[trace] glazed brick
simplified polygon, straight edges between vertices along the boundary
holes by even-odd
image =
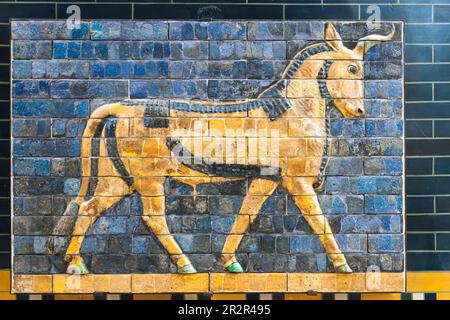
[[[269,59],[286,59],[286,43],[283,41],[249,41],[245,42],[239,41],[221,41],[223,42],[210,41],[210,59],[217,60],[230,59],[234,60],[239,59]]]
[[[390,138],[368,139],[359,139],[331,139],[330,147],[334,156],[401,156],[403,153],[402,146],[403,144],[401,139],[397,138]]]
[[[369,80],[365,82],[365,98],[370,99],[398,99],[402,98],[402,82],[397,80]]]
[[[449,35],[450,26],[443,24],[407,24],[405,30],[405,39],[406,43],[449,43],[448,33]]]
[[[14,59],[17,60],[26,59],[24,60],[35,59],[50,59],[52,56],[52,41],[39,41],[19,40],[15,40],[12,44],[12,50]]]
[[[85,127],[86,121],[81,121],[78,119],[54,119],[52,122],[52,137],[67,137],[69,138],[82,137],[83,131]]]
[[[406,241],[407,249],[410,250],[435,250],[435,235],[432,233],[408,233],[407,236]]]
[[[251,232],[260,233],[282,233],[284,228],[283,225],[283,217],[281,216],[276,216],[260,215],[250,226],[250,230]]]
[[[436,249],[439,250],[449,250],[450,246],[450,234],[436,234]]]
[[[319,195],[318,198],[322,208],[324,214],[352,214],[363,213],[364,207],[364,197],[357,195]],[[294,204],[290,202],[291,206],[287,207],[289,212],[294,212],[290,210]]]
[[[206,233],[211,232],[211,217],[207,216],[185,216],[181,217],[181,231],[187,233]],[[196,241],[195,239],[192,241]]]
[[[288,258],[286,255],[278,254],[249,254],[249,272],[270,272],[269,269],[273,272],[282,272],[287,269],[288,262]]]
[[[253,98],[260,92],[260,88],[268,85],[272,82],[268,80],[209,80],[207,89],[209,98],[218,99],[222,99]]]
[[[210,209],[210,214],[235,214],[239,212],[242,202],[242,196],[230,196],[224,195],[226,196],[208,196],[208,205]]]
[[[13,174],[19,176],[50,176],[50,159],[28,158],[15,158],[13,161]]]
[[[52,196],[39,196],[37,197],[14,197],[13,204],[13,212],[15,216],[26,215],[37,215],[39,214],[44,215],[48,215],[52,214]]]
[[[289,256],[289,272],[326,272],[327,257],[325,253],[318,254],[293,254]]]
[[[56,99],[67,98],[128,98],[128,82],[121,80],[110,81],[106,80],[100,81],[94,81],[90,80],[82,81],[77,80],[69,81],[63,81],[60,80],[56,81],[52,81],[50,85],[51,87],[51,97]]]
[[[402,111],[403,109],[401,100],[366,100],[364,105],[365,109],[366,117],[371,118],[402,118]]]
[[[448,93],[450,89],[450,84],[446,83],[435,83],[434,86],[434,99],[437,100],[448,100],[447,92]]]
[[[337,231],[340,233],[375,233],[379,234],[386,233],[402,233],[402,218],[398,215],[378,215],[374,216],[354,215],[348,215],[341,218],[340,225],[340,229],[335,231]]]
[[[116,61],[106,62],[93,62],[90,66],[91,74],[92,78],[168,78],[169,66],[166,61],[154,61],[142,62],[126,61],[114,62]]]
[[[386,253],[382,254],[368,254],[367,259],[367,263],[371,271],[373,271],[371,267],[373,266],[377,266],[381,272],[399,272],[404,270],[404,255],[395,253]]]
[[[377,137],[403,137],[403,124],[402,120],[398,119],[381,119],[371,120],[369,119],[365,121],[366,136]]]
[[[450,145],[450,139],[437,139],[439,140],[433,139],[410,139],[406,141],[406,148],[408,155],[413,156],[439,155],[450,155],[449,149],[447,149]]]
[[[80,152],[80,141],[72,139],[48,139],[46,140],[38,139],[19,138],[14,140],[13,147],[13,155],[16,156],[32,156],[30,157],[39,156],[47,157],[62,156],[78,156]]]
[[[49,117],[53,116],[58,117],[86,117],[89,113],[89,100],[42,100],[34,99],[32,100],[14,100],[12,103],[12,110],[13,116],[18,116],[27,117],[31,116],[38,117]]]
[[[399,235],[374,235],[368,234],[368,250],[370,253],[395,252],[403,252],[403,236]]]
[[[331,134],[336,137],[343,137],[347,138],[358,137],[364,136],[365,130],[365,121],[363,120],[336,119],[331,121]]]
[[[176,235],[174,236],[176,240],[184,252],[189,253],[198,253],[209,252],[211,247],[211,240],[210,235],[194,234],[196,235]]]
[[[413,175],[418,174],[416,175],[432,174],[433,172],[433,159],[431,158],[409,158],[406,163],[406,174],[411,175]]]
[[[388,177],[366,176],[357,178],[349,177],[344,177],[332,176],[327,178],[326,186],[327,192],[332,193],[345,192],[350,194],[355,193],[359,194],[361,193],[392,194],[396,194],[401,192],[401,188],[402,180],[400,177]]]
[[[364,173],[367,175],[401,175],[403,172],[403,163],[402,159],[398,158],[382,158],[375,157],[371,158],[364,159]]]
[[[401,42],[397,41],[391,41],[389,42],[383,42],[372,47],[369,51],[365,53],[364,58],[365,61],[383,61],[402,60],[402,49],[403,47]]]
[[[14,243],[14,254],[44,254],[48,253],[48,249],[46,247],[47,236],[16,236]]]
[[[184,80],[155,80],[153,81],[131,81],[130,88],[130,97],[139,99],[146,98],[172,97],[197,98],[206,98],[207,94],[207,84],[206,80],[196,80],[192,81]]]
[[[402,205],[403,201],[401,196],[391,195],[383,196],[385,195],[366,195],[364,198],[364,202],[365,208],[364,212],[369,214],[372,213],[380,214],[381,213],[402,214]]]
[[[65,39],[89,39],[89,26],[87,22],[80,22],[79,28],[69,29],[65,21],[13,21],[11,24],[11,34],[13,40],[42,40]]]
[[[186,60],[184,61],[173,61],[169,62],[169,73],[171,78],[174,79],[211,78],[230,78],[243,79],[247,78],[247,71],[248,67],[246,61],[228,61],[224,62],[206,61],[201,60],[193,61]],[[272,78],[274,73],[275,73],[272,67]],[[265,72],[261,72],[261,76],[263,76]]]
[[[352,158],[340,157],[338,158],[330,158],[326,171],[328,175],[344,175],[348,176],[361,175],[363,174],[363,158]]]
[[[446,252],[422,252],[418,253],[414,252],[408,252],[406,257],[407,265],[406,269],[409,271],[437,271],[448,270],[450,267],[450,254]]]
[[[448,188],[445,184],[449,182],[446,176],[424,177],[415,177],[411,176],[406,179],[407,190],[408,194],[413,195],[419,195],[442,194],[447,194]]]
[[[120,22],[108,21],[95,21],[91,23],[91,39],[96,40],[168,40],[168,24],[163,22],[125,21]]]
[[[378,80],[397,79],[401,79],[402,77],[403,70],[401,61],[366,61],[364,64],[364,79],[371,80]],[[391,58],[388,59],[391,60]]]
[[[12,85],[12,96],[16,98],[50,98],[50,85],[48,81],[44,80],[13,80]]]
[[[443,63],[434,63],[432,64],[409,64],[405,66],[405,81],[412,82],[420,82],[443,81],[449,81],[450,77],[449,75],[450,71],[450,65]]]
[[[51,121],[48,119],[17,119],[13,120],[12,131],[12,135],[15,137],[28,137],[32,138],[37,137],[41,137],[43,138],[50,137],[51,133]]]

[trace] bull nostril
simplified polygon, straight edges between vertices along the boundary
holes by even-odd
[[[357,110],[359,115],[363,115],[364,114],[364,110],[360,108],[358,108],[358,110]]]

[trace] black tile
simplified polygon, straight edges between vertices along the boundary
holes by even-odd
[[[0,269],[10,269],[11,267],[11,254],[8,252],[0,252]]]
[[[450,64],[441,64],[435,63],[433,64],[409,64],[405,66],[405,81],[410,82],[419,82],[442,81],[450,81]]]
[[[430,139],[419,139],[421,140],[413,139],[409,139],[405,141],[406,149],[406,154],[410,156],[427,155],[450,155],[450,139],[440,139],[436,140]]]
[[[9,157],[10,155],[10,141],[8,140],[0,140],[0,157]]]
[[[11,239],[10,235],[0,235],[0,250],[1,252],[5,252],[10,251],[11,247]]]
[[[438,24],[407,24],[405,27],[405,44],[416,43],[427,43],[425,44],[434,43],[450,43],[450,25]]]
[[[425,300],[436,300],[436,293],[425,293],[424,296]]]
[[[407,103],[405,109],[405,116],[407,119],[422,118],[450,118],[450,103],[438,102],[427,102],[425,103]]]
[[[0,100],[9,100],[10,96],[10,84],[8,83],[0,83]]]
[[[315,6],[293,6],[287,5],[285,8],[285,15],[286,19],[334,19],[332,20],[341,19],[359,19],[359,11],[357,5],[337,5]]]
[[[8,216],[0,216],[0,234],[9,234],[11,230],[10,231],[11,218]]]
[[[450,83],[435,83],[434,90],[434,96],[435,100],[450,100]]]
[[[432,6],[428,5],[408,6],[391,4],[387,5],[379,5],[381,16],[383,20],[404,20],[408,22],[418,22],[416,23],[432,22]],[[372,15],[373,12],[367,13],[368,6],[361,6],[361,19],[366,19]]]
[[[0,119],[10,119],[10,103],[8,102],[2,101],[4,102],[0,102]]]
[[[408,293],[401,293],[401,300],[412,300],[412,294]]]
[[[10,179],[8,178],[0,178],[0,197],[9,197],[10,195]]]
[[[10,122],[5,120],[4,121],[0,121],[0,139],[6,139],[10,137]]]
[[[361,294],[357,293],[349,293],[348,296],[348,300],[361,300]]]
[[[132,19],[132,4],[76,4],[80,7],[82,18],[85,19]],[[66,14],[67,7],[71,4],[58,4],[57,6],[58,18],[62,19],[67,18],[72,14]]]
[[[450,62],[450,45],[438,45],[434,46],[434,61],[437,62]]]
[[[450,158],[435,158],[434,161],[434,170],[435,174],[450,174]]]
[[[421,234],[414,234],[408,233],[406,239],[406,244],[407,250],[435,250],[435,244],[434,235],[433,233]]]
[[[407,231],[424,231],[428,232],[441,231],[450,231],[450,215],[446,215],[442,214],[443,215],[411,215],[407,216]]]
[[[171,296],[171,300],[185,300],[184,294],[172,294]]]
[[[405,62],[431,62],[432,60],[432,47],[427,45],[408,45],[406,46],[405,47]]]
[[[10,36],[9,25],[0,25],[0,44],[9,44],[10,40]]]
[[[198,294],[198,300],[211,300],[211,294],[207,293],[200,293],[202,294]]]
[[[257,293],[247,293],[246,296],[246,300],[260,300],[260,295]]]
[[[17,294],[16,296],[16,300],[29,300],[29,295],[27,294]]]
[[[432,121],[423,120],[419,121],[420,120],[416,121],[406,121],[405,126],[405,133],[406,137],[432,137],[433,135],[433,125]]]
[[[450,197],[448,196],[440,196],[436,197],[436,213],[450,213]]]
[[[423,195],[446,194],[450,194],[450,176],[416,177],[411,176],[406,178],[406,191],[408,195]]]
[[[448,23],[450,20],[450,6],[443,6],[437,5],[435,6],[434,7],[433,16],[435,24],[436,23]]]
[[[136,4],[135,6],[134,15],[135,19],[197,19],[199,16],[199,9],[206,7],[202,5],[186,5],[176,4],[170,5]],[[283,10],[282,6],[260,5],[214,5],[219,9],[220,13],[218,18],[225,19],[283,19]]]
[[[56,18],[55,11],[55,5],[50,3],[21,4],[15,3],[0,3],[0,22],[9,22],[9,18],[45,18],[52,19]]]
[[[0,201],[0,216],[5,216],[5,215],[9,216],[10,214],[11,209],[10,208],[10,199],[6,198],[1,198]],[[6,160],[9,161],[9,159]]]
[[[407,101],[428,101],[432,100],[432,84],[430,83],[424,83],[422,84],[406,84],[405,88],[406,90],[405,94],[406,100]]]
[[[422,213],[433,213],[434,211],[434,198],[432,197],[407,197],[406,200],[406,210],[407,214]]]
[[[416,175],[432,174],[433,159],[431,158],[410,158],[406,159],[406,173],[407,175],[411,175],[418,174]]]
[[[436,234],[436,249],[439,250],[450,250],[450,233],[448,234],[442,234],[438,233],[440,234]]]
[[[0,81],[2,81],[6,82],[10,81],[10,69],[9,65],[0,65]]]
[[[55,300],[54,295],[52,294],[43,294],[42,296],[42,300]]]
[[[335,300],[335,295],[332,293],[323,293],[322,296],[322,300]]]
[[[408,252],[407,255],[407,271],[439,271],[450,270],[450,253],[448,252],[412,252]]]
[[[275,293],[271,294],[273,295],[273,300],[285,300],[285,296],[284,293]]]

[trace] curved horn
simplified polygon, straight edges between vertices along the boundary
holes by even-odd
[[[382,35],[374,34],[366,36],[360,39],[359,40],[354,50],[357,53],[361,56],[363,56],[363,54],[368,52],[373,46],[379,43],[385,41],[391,41],[396,31],[394,23],[392,26],[392,31],[387,35]]]

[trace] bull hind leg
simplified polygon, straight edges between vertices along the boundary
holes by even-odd
[[[227,271],[235,273],[243,272],[243,269],[235,257],[235,253],[245,233],[251,224],[256,218],[262,206],[278,186],[278,182],[265,179],[254,179],[249,186],[249,194],[244,199],[240,211],[235,220],[229,235],[226,239],[222,252],[222,260]]]
[[[303,216],[313,231],[319,238],[327,253],[331,260],[336,271],[340,273],[351,273],[352,271],[348,264],[344,255],[341,251],[332,231],[327,219],[323,214],[315,192],[310,178],[300,178],[286,177],[282,183],[292,197],[295,203],[300,210]]]
[[[109,177],[98,177],[97,187],[95,192],[91,199],[82,202],[79,208],[74,228],[69,245],[66,251],[66,260],[69,261],[69,265],[67,269],[67,273],[74,274],[85,274],[89,272],[80,253],[81,247],[86,234],[91,225],[93,225],[99,216],[109,208],[121,200],[124,196],[129,195],[129,188],[121,178]],[[109,189],[113,188],[116,191],[111,194]]]
[[[167,224],[165,213],[165,205],[164,186],[163,186],[165,178],[151,178],[149,179],[142,179],[139,184],[139,194],[140,192],[143,208],[143,220],[153,232],[161,244],[169,254],[171,259],[176,266],[179,273],[188,274],[195,273],[197,272],[172,235]]]

